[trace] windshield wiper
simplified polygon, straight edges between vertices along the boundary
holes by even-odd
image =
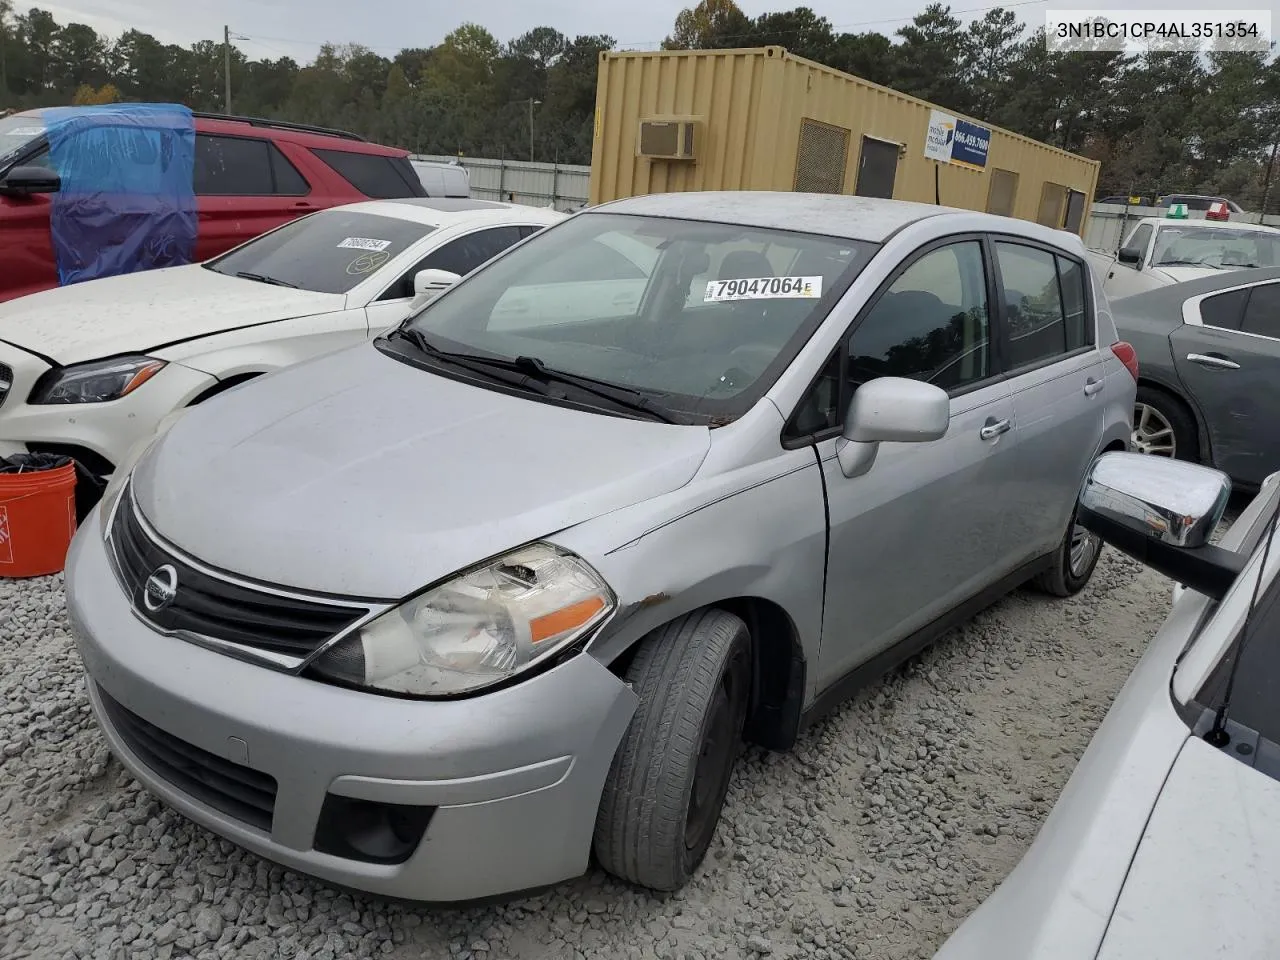
[[[568,385],[622,407],[642,413],[654,419],[673,424],[678,422],[657,407],[643,393],[548,368],[539,358],[520,356],[513,360],[502,358],[445,351],[431,343],[421,331],[411,326],[401,326],[389,335],[405,339],[429,355],[509,384],[524,387],[545,396],[549,394],[547,386],[552,382]],[[513,373],[516,377],[503,377],[500,373]]]
[[[544,385],[528,375],[518,372],[513,376],[504,375],[508,370],[503,367],[497,367],[486,362],[487,358],[475,355],[456,353],[444,350],[431,343],[422,332],[410,326],[401,326],[391,331],[387,336],[406,340],[422,352],[444,362],[449,363],[501,383],[526,389],[531,392],[546,396],[548,392]]]
[[[571,385],[588,393],[637,411],[643,412],[663,422],[673,424],[678,422],[654,405],[650,399],[639,391],[613,385],[591,378],[560,371],[546,366],[539,358],[527,356],[517,356],[514,361],[499,361],[511,364],[512,368],[528,373],[542,380]]]
[[[235,274],[236,277],[248,280],[295,289],[298,289],[297,285],[289,282],[272,277],[252,272],[242,271]]]
[[[1216,265],[1203,261],[1181,260],[1165,260],[1157,263],[1153,266],[1159,267],[1166,266],[1182,266],[1203,267],[1221,270],[1222,268]]]

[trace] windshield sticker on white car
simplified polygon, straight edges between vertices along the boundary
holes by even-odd
[[[14,138],[21,137],[33,137],[41,135],[45,132],[44,128],[40,126],[30,126],[28,127],[20,127],[7,131],[7,135]]]
[[[353,249],[380,252],[384,251],[391,245],[392,241],[368,238],[348,237],[343,240],[336,246],[341,249]]]
[[[717,280],[708,282],[704,299],[705,303],[766,299],[816,299],[821,297],[822,275],[816,276],[747,278],[727,280]]]

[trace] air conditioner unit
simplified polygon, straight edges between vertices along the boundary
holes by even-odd
[[[700,120],[694,119],[673,119],[667,120],[648,119],[640,121],[636,155],[652,159],[671,160],[695,160],[699,137]]]

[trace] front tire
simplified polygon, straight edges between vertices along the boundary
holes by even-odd
[[[734,765],[740,750],[751,690],[751,638],[743,620],[722,610],[708,609],[671,622],[642,642],[624,676],[641,701],[615,756],[598,811],[594,843],[597,860],[604,869],[618,878],[659,891],[673,891],[684,885],[703,860],[715,834]]]

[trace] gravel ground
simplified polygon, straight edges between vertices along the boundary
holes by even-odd
[[[64,612],[60,577],[0,585],[0,958],[308,958],[650,958],[927,957],[1018,861],[1142,649],[1167,612],[1171,583],[1109,549],[1086,592],[1065,602],[1021,590],[954,632],[811,731],[790,755],[750,751],[739,766],[713,851],[695,880],[681,894],[659,898],[627,888],[596,871],[540,897],[497,907],[446,912],[351,896],[270,864],[215,837],[154,802],[111,757],[93,724]]]

